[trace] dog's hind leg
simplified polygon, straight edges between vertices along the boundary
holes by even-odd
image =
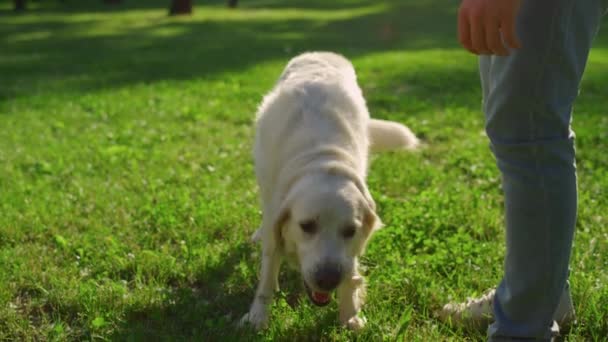
[[[278,287],[278,280],[281,258],[276,248],[269,249],[265,248],[262,254],[262,258],[260,278],[254,299],[249,311],[240,321],[240,325],[250,324],[256,329],[261,329],[267,327],[269,315],[269,309],[273,298],[274,292]]]
[[[356,272],[351,278],[352,279],[345,280],[339,287],[337,291],[339,303],[339,319],[341,324],[346,326],[352,330],[358,330],[364,327],[366,323],[366,319],[360,313],[361,307],[363,304],[365,293],[363,277]]]

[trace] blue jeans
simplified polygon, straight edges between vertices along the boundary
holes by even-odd
[[[505,200],[506,228],[506,251],[504,276],[498,288],[494,301],[495,322],[487,329],[490,341],[527,339],[550,340],[552,335],[553,315],[566,284],[577,210],[577,190],[575,166],[574,135],[570,127],[571,113],[593,38],[598,29],[604,5],[602,0],[524,0],[517,21],[517,34],[524,46],[507,57],[493,56],[481,56],[479,62],[483,95],[483,109],[486,116],[486,131],[501,174]]]

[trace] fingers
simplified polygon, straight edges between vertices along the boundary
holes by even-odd
[[[505,56],[509,54],[509,52],[503,44],[501,35],[498,21],[494,20],[486,21],[485,30],[485,40],[486,48],[493,54],[501,56]]]
[[[484,54],[490,54],[492,50],[488,49],[485,28],[484,15],[480,8],[471,6],[464,0],[459,10],[458,23],[458,28],[459,40],[462,46],[470,52],[477,55]]]
[[[515,28],[515,18],[510,18],[505,20],[500,23],[500,30],[502,34],[502,37],[507,46],[513,49],[517,49],[521,47],[521,43],[517,36]]]
[[[481,22],[482,16],[475,16],[471,24],[471,38],[473,50],[478,54],[483,55],[492,54],[486,43],[486,38],[485,25]]]
[[[502,56],[506,56],[510,53],[510,49],[516,49],[522,47],[515,31],[515,20],[519,7],[519,0],[510,1],[476,0],[463,0],[460,7],[458,15],[458,38],[462,46],[473,54],[490,54]]]
[[[459,41],[463,47],[473,54],[477,54],[477,52],[473,49],[471,39],[469,18],[468,17],[467,12],[464,6],[461,6],[458,17],[458,35]]]

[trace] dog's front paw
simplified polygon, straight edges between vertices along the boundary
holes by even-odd
[[[345,322],[343,324],[349,329],[355,331],[357,331],[363,328],[367,322],[366,318],[362,316],[361,317],[357,316],[353,316]]]
[[[252,309],[242,317],[239,323],[239,327],[251,326],[257,330],[265,329],[268,324],[268,314],[263,310],[258,310]]]

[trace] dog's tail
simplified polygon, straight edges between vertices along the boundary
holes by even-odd
[[[420,141],[412,131],[406,126],[396,122],[375,119],[371,119],[368,128],[370,136],[371,150],[373,152],[377,152],[391,150],[414,150],[420,145]]]

